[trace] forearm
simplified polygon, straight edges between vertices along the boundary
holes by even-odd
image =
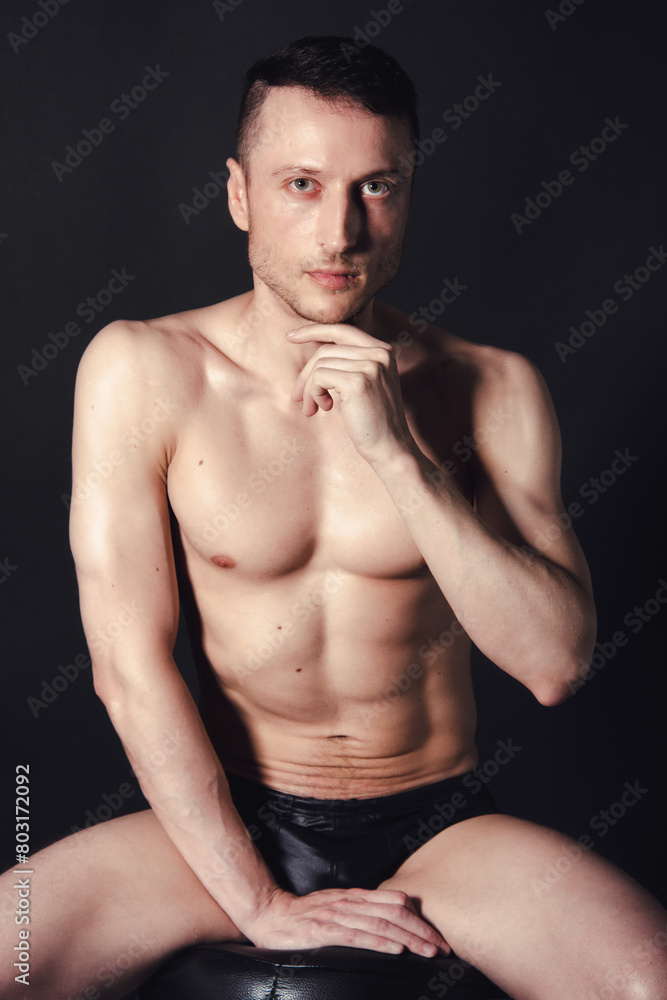
[[[487,526],[441,470],[415,448],[373,465],[459,622],[481,651],[497,665],[523,683],[544,703],[558,702],[566,694],[568,683],[576,677],[581,658],[587,662],[594,641],[595,615],[591,597],[571,573],[547,559],[514,545]]]
[[[148,687],[137,682],[120,684],[105,680],[103,700],[147,799],[170,838],[210,894],[244,933],[275,890],[276,884],[233,805],[224,772],[207,735],[195,704],[180,676],[172,670],[161,672],[160,682]]]

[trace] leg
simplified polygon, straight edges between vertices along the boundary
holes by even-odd
[[[553,830],[504,815],[474,817],[444,830],[415,852],[382,887],[401,889],[421,902],[423,916],[437,928],[460,957],[477,967],[517,1000],[667,1000],[667,912],[633,880],[608,862]]]
[[[32,1000],[62,1000],[84,997],[88,1000],[116,1000],[145,979],[166,957],[185,946],[202,941],[245,940],[186,864],[150,809],[133,815],[110,820],[49,846],[31,858],[30,897],[30,925],[30,953],[29,990],[14,981],[19,927],[13,922],[19,896],[14,886],[20,876],[8,872],[1,878],[0,996],[7,1000],[29,995]]]

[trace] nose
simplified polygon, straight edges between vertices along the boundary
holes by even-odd
[[[356,203],[352,194],[346,191],[334,191],[330,189],[321,203],[318,218],[318,244],[331,253],[341,253],[351,248],[358,242],[363,224],[361,206]]]

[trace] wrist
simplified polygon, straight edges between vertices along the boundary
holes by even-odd
[[[245,910],[243,916],[239,917],[239,922],[235,921],[240,930],[254,943],[262,934],[262,927],[267,915],[278,899],[290,895],[274,883],[259,895],[255,895],[250,907]]]
[[[227,914],[241,932],[251,937],[250,931],[256,919],[271,903],[276,895],[282,892],[262,857],[244,829],[241,835],[235,838],[229,834],[211,866],[193,868],[200,879],[218,904]]]
[[[411,478],[419,475],[422,461],[427,460],[412,438],[409,442],[398,442],[392,447],[386,449],[382,452],[368,458],[369,463],[381,480],[387,485],[394,481],[400,482],[405,480],[406,476]]]
[[[415,446],[414,450],[409,448],[374,462],[373,467],[396,506],[398,511],[404,518],[419,513],[424,516],[428,509],[428,523],[441,524],[444,509],[450,510],[451,503],[460,504],[461,497],[449,481],[451,473],[444,471]],[[430,501],[437,501],[436,506],[430,505]],[[447,505],[442,508],[442,501]]]

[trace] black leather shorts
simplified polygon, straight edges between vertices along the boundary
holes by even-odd
[[[500,812],[489,791],[472,771],[462,775],[387,796],[362,799],[317,799],[292,795],[231,774],[227,774],[233,800],[243,820],[278,884],[284,889],[299,895],[326,888],[374,888],[394,874],[403,861],[441,830],[472,817]]]

